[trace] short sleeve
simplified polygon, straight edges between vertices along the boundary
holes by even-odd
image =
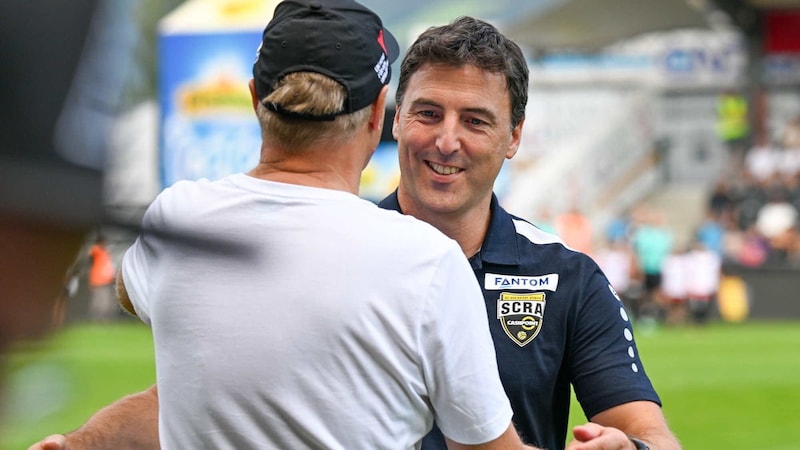
[[[507,428],[513,414],[499,378],[495,353],[488,326],[487,313],[481,290],[469,265],[458,247],[454,245],[452,250],[445,255],[434,272],[420,333],[423,365],[436,421],[445,436],[457,442],[465,444],[477,444],[490,441],[501,435]]]

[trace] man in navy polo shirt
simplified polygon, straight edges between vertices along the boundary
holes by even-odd
[[[640,448],[677,449],[681,447],[668,428],[660,407],[660,400],[644,370],[625,309],[602,272],[590,257],[565,247],[561,240],[502,209],[491,189],[505,159],[513,157],[519,146],[528,90],[528,70],[518,46],[485,22],[463,17],[446,26],[429,29],[420,36],[404,56],[396,97],[397,110],[392,131],[398,142],[401,177],[398,190],[379,204],[383,207],[397,210],[429,222],[461,245],[483,290],[502,381],[515,413],[513,420],[524,441],[546,449],[564,448],[569,415],[571,383],[590,423],[573,430],[575,440],[590,441],[591,448]],[[425,450],[446,448],[436,428],[422,443]]]

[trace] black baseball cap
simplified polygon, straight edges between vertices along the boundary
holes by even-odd
[[[277,5],[272,19],[264,30],[262,42],[258,49],[253,71],[256,92],[260,101],[273,91],[278,81],[290,73],[306,71],[323,74],[339,82],[346,88],[348,96],[341,111],[329,117],[302,114],[304,118],[312,120],[331,120],[335,115],[352,113],[369,105],[376,99],[381,89],[390,82],[391,74],[391,65],[399,56],[399,46],[393,35],[383,27],[382,21],[374,12],[354,0],[285,0]],[[264,105],[275,112],[284,113],[280,105]]]

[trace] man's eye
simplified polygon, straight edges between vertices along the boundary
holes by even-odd
[[[418,113],[422,116],[427,117],[434,117],[434,115],[435,115],[433,111],[429,111],[425,110],[427,111],[421,111]]]
[[[480,119],[476,118],[472,118],[467,121],[472,125],[481,125],[486,123],[486,122]]]

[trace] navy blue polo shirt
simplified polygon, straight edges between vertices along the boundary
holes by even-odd
[[[514,411],[513,423],[525,443],[552,450],[565,448],[569,413],[571,383],[587,418],[628,401],[647,400],[662,404],[643,368],[633,336],[631,322],[619,298],[598,266],[589,256],[566,247],[560,239],[505,211],[493,194],[489,229],[479,252],[469,260],[483,291],[501,379]],[[447,449],[441,433],[435,425],[433,430],[423,441],[423,450]],[[396,191],[378,204],[381,208],[400,210]]]

